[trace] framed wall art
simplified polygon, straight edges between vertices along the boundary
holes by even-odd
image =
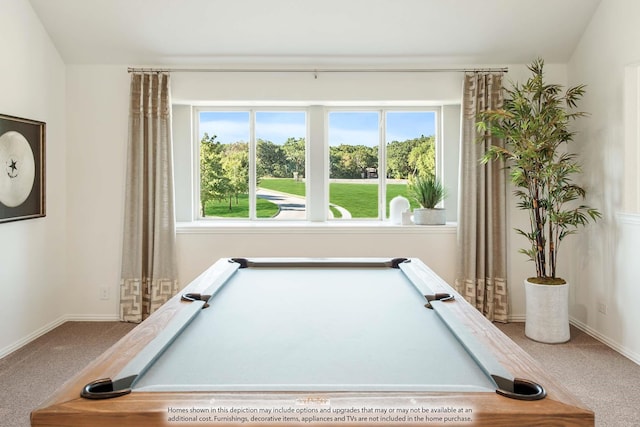
[[[43,122],[0,114],[0,223],[42,217],[46,215],[45,182],[45,146],[46,124]]]

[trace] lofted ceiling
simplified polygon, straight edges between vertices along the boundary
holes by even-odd
[[[137,65],[226,64],[252,63],[259,64],[494,64],[527,63],[539,56],[551,63],[564,63],[568,61],[600,0],[29,0],[66,64],[120,64]]]

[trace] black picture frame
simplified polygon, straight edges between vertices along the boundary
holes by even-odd
[[[46,123],[40,121],[0,114],[0,223],[36,218],[46,216],[46,184],[45,167],[46,159],[45,155]]]

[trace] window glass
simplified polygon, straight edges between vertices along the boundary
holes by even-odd
[[[329,163],[330,167],[329,200],[330,217],[343,219],[356,218],[379,218],[379,148],[380,135],[379,122],[379,112],[373,111],[358,112],[350,111],[335,111],[328,114]]]
[[[255,115],[256,161],[256,217],[261,218],[271,218],[281,220],[287,220],[306,219],[305,177],[306,173],[306,112],[257,111]]]
[[[436,172],[436,114],[432,111],[387,111],[385,121],[386,161],[386,204],[388,208],[391,199],[399,195],[405,197],[410,201],[412,208],[419,207],[410,192],[407,185],[408,180],[412,175],[429,176],[435,176]],[[387,218],[389,214],[389,209],[387,209]]]
[[[199,112],[200,161],[200,216],[204,218],[212,217],[217,218],[249,218],[249,138],[250,134],[249,117],[249,112]]]

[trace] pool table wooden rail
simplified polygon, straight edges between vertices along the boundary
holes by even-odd
[[[225,399],[254,401],[258,399],[265,401],[293,401],[310,396],[328,399],[332,406],[365,406],[373,400],[386,407],[405,406],[409,400],[433,407],[454,405],[473,408],[473,423],[459,425],[488,426],[495,427],[521,425],[552,426],[594,426],[594,413],[586,407],[561,384],[548,375],[540,365],[469,304],[421,261],[412,259],[419,273],[436,292],[453,292],[456,298],[447,305],[473,333],[477,339],[492,349],[497,358],[515,377],[532,379],[544,385],[548,397],[537,401],[523,401],[508,399],[495,393],[412,393],[396,392],[388,393],[326,392],[270,393],[220,392],[186,393],[179,392],[165,393],[135,392],[118,398],[103,400],[91,400],[80,397],[80,392],[86,384],[96,379],[113,377],[124,368],[128,361],[146,346],[188,302],[180,301],[180,294],[174,297],[85,368],[69,380],[52,396],[31,413],[31,424],[35,427],[58,427],[88,425],[95,426],[136,426],[181,425],[176,423],[166,423],[168,405],[198,406]],[[202,293],[221,274],[221,264],[228,261],[220,260],[188,285],[183,291]],[[337,426],[336,421],[325,424],[318,423],[308,424],[315,426]],[[220,427],[226,424],[216,423]]]

